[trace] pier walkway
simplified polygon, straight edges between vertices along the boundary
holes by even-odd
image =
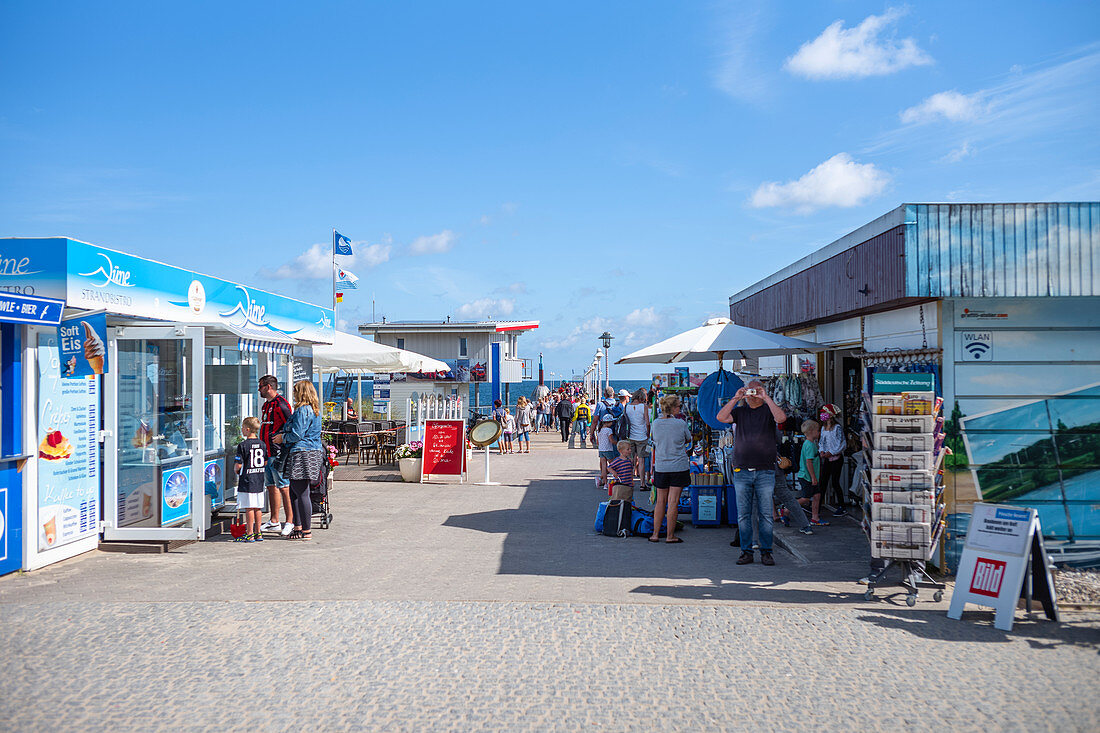
[[[867,603],[854,580],[867,568],[857,528],[840,525],[799,545],[795,555],[778,550],[776,567],[736,566],[729,529],[684,529],[684,544],[674,546],[596,536],[591,523],[600,494],[592,484],[595,450],[565,449],[553,433],[537,435],[531,455],[491,456],[496,487],[338,480],[332,495],[334,523],[309,544],[273,539],[260,544],[234,544],[217,538],[158,556],[93,553],[37,572],[0,578],[0,656],[10,667],[0,682],[0,716],[9,730],[39,730],[58,726],[92,730],[573,730],[595,726],[609,730],[856,729],[1026,729],[1093,730],[1100,715],[1100,617],[1069,613],[1063,625],[1021,618],[1011,634],[994,630],[990,614],[974,610],[961,623],[945,618],[946,603],[906,606],[900,593]],[[479,452],[470,465],[475,481],[483,469]]]

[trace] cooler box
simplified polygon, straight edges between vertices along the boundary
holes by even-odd
[[[692,521],[693,526],[699,527],[706,526],[720,526],[722,519],[722,500],[723,486],[701,486],[691,485],[690,490],[690,497]]]

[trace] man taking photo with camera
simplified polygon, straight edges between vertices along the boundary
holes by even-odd
[[[734,452],[733,460],[734,472],[733,480],[736,498],[741,555],[737,561],[739,565],[753,563],[753,553],[754,521],[758,531],[761,560],[764,565],[775,565],[772,555],[773,533],[773,498],[777,457],[777,425],[786,420],[786,416],[766,392],[760,380],[753,380],[738,390],[734,396],[717,414],[717,421],[735,425]]]

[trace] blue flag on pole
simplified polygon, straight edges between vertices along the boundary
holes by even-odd
[[[349,256],[353,254],[350,239],[334,231],[334,253],[337,255],[345,255]]]

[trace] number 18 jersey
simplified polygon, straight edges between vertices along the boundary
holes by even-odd
[[[238,445],[235,459],[236,465],[240,467],[237,490],[244,493],[262,493],[264,489],[264,474],[267,456],[266,448],[263,442],[255,438],[251,438],[243,441]]]

